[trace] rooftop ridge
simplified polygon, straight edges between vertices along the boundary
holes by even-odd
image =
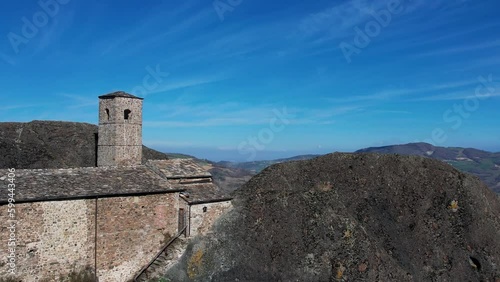
[[[101,99],[112,99],[117,97],[130,98],[143,100],[145,98],[141,98],[125,92],[123,91],[116,91],[114,92],[99,96],[98,98]]]

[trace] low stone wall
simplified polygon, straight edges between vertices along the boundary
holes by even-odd
[[[206,234],[211,227],[214,223],[217,218],[218,218],[232,207],[231,201],[225,201],[223,202],[218,202],[202,204],[190,205],[190,225],[189,236],[193,237],[193,236]]]
[[[95,223],[96,199],[86,200],[54,201],[16,204],[16,268],[16,279],[24,281],[52,281],[73,271],[78,271],[86,268],[95,269]],[[100,282],[113,281],[128,281],[157,253],[163,243],[178,232],[179,193],[127,197],[101,198],[97,200],[97,271]],[[7,205],[1,205],[0,220],[1,224],[0,235],[0,278],[9,277],[8,251],[8,239],[10,235]]]

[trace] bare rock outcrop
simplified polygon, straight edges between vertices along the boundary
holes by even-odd
[[[462,173],[441,161],[415,156],[334,153],[310,160],[277,164],[267,168],[234,193],[234,208],[219,220],[209,235],[193,240],[179,263],[168,271],[166,277],[172,281],[495,281],[500,281],[500,200],[476,177]]]

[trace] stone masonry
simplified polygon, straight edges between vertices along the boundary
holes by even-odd
[[[99,116],[98,161],[98,166],[125,166],[141,164],[142,154],[142,99],[123,92],[115,92],[110,94],[99,96]]]
[[[223,202],[217,202],[201,204],[191,205],[189,208],[189,236],[194,236],[206,234],[213,225],[216,219],[217,219],[232,208],[232,204],[228,200]]]
[[[79,270],[94,264],[94,232],[92,203],[88,200],[45,202],[17,204],[16,209],[17,219],[15,232],[16,236],[16,279],[23,281],[51,281],[74,270]],[[0,230],[1,237],[0,260],[0,277],[7,277],[9,267],[6,263],[7,253],[6,249],[9,232],[4,224]],[[1,222],[6,222],[9,218],[3,211],[0,215]],[[4,210],[7,206],[1,206]]]
[[[3,192],[0,196],[0,282],[5,278],[15,281],[58,281],[73,272],[87,271],[97,276],[99,282],[131,281],[136,274],[153,259],[166,243],[186,227],[185,236],[200,235],[206,233],[220,215],[231,207],[230,198],[213,183],[211,174],[191,159],[175,160],[150,160],[142,166],[142,99],[123,92],[116,92],[99,97],[99,125],[97,154],[98,167],[85,167],[61,169],[27,169],[15,168],[15,180],[9,180],[9,170],[0,169],[0,188]],[[15,238],[15,274],[11,273],[12,248],[9,244],[11,238]],[[15,182],[15,196],[9,199],[7,188]],[[15,219],[10,217],[8,204],[15,206]],[[16,230],[9,229],[13,221]]]
[[[33,203],[24,203],[16,205],[17,215],[16,277],[25,281],[52,281],[71,272],[86,269],[94,270],[97,262],[98,275],[101,282],[127,281],[158,252],[161,245],[178,232],[177,228],[179,199],[179,193],[166,193],[157,195],[102,198],[94,199],[63,201],[52,201]],[[6,277],[8,269],[6,262],[7,252],[5,248],[9,232],[5,225],[0,230],[2,247],[0,249],[0,277]],[[5,223],[8,219],[7,214],[1,213],[0,220]],[[97,207],[97,230],[95,229],[96,209]],[[97,261],[95,255],[95,246],[97,246]]]

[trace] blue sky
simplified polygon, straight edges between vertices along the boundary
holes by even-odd
[[[230,0],[204,1],[140,1],[44,0],[38,1],[2,1],[0,13],[0,82],[2,86],[0,121],[60,120],[97,123],[97,96],[117,90],[122,90],[144,97],[143,141],[145,145],[164,151],[189,153],[215,160],[252,160],[291,156],[298,154],[356,150],[364,147],[423,141],[442,146],[473,147],[500,152],[500,22],[498,1],[407,0],[379,1],[268,1]]]

